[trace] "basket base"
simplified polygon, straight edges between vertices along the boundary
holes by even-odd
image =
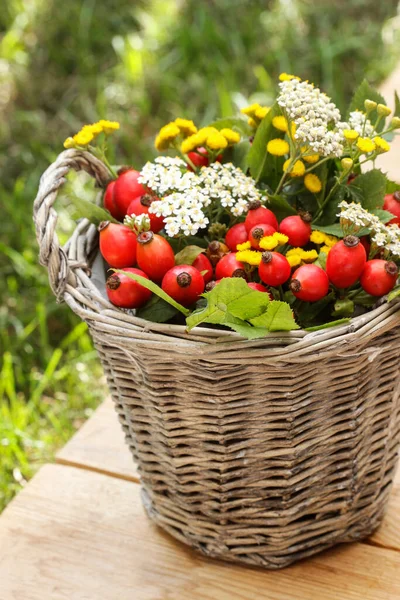
[[[200,553],[206,557],[225,561],[265,568],[269,570],[275,570],[284,568],[294,563],[320,553],[342,543],[358,542],[372,535],[380,525],[384,516],[386,502],[379,502],[379,509],[371,516],[366,517],[362,516],[346,531],[331,532],[325,536],[321,535],[291,549],[287,547],[281,554],[271,543],[271,548],[266,551],[264,542],[262,552],[257,552],[238,554],[232,552],[229,546],[218,540],[206,543],[199,540],[196,536],[183,531],[179,526],[178,522],[161,514],[156,508],[146,488],[141,484],[141,497],[144,508],[148,516],[154,523],[176,539]],[[371,507],[367,510],[370,516]]]

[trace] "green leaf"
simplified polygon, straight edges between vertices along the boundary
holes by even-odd
[[[269,332],[267,328],[261,327],[254,327],[245,321],[237,318],[230,314],[231,313],[226,313],[224,324],[228,326],[235,331],[244,337],[251,339],[255,339],[265,337]]]
[[[349,187],[359,189],[362,196],[362,200],[361,203],[363,207],[368,210],[373,210],[383,206],[386,187],[386,176],[378,169],[373,169],[363,174],[359,175]]]
[[[298,301],[296,304],[296,313],[299,320],[301,324],[305,326],[309,326],[309,324],[314,324],[318,315],[326,309],[328,305],[334,301],[335,297],[334,293],[330,292],[327,296],[316,302],[306,302]]]
[[[161,289],[158,285],[146,278],[131,272],[126,271],[118,269],[110,269],[117,273],[122,273],[140,284],[147,289],[148,289],[169,304],[186,316],[191,312],[187,309],[173,299]]]
[[[400,99],[398,95],[397,91],[395,91],[395,108],[393,116],[395,116],[400,117]]]
[[[331,316],[347,317],[351,317],[354,312],[354,303],[351,299],[347,298],[337,299],[334,305],[334,309]]]
[[[357,110],[365,112],[365,108],[364,103],[367,98],[381,104],[386,104],[386,102],[382,95],[378,92],[364,79],[363,81],[357,89],[354,95],[349,107],[348,114],[353,111]],[[369,120],[374,124],[378,116],[376,110],[373,110],[368,116]],[[382,119],[377,128],[378,133],[384,129],[385,119]]]
[[[234,145],[229,149],[229,153],[230,153],[228,158],[235,166],[240,168],[244,172],[246,172],[248,168],[247,161],[248,154],[251,148],[250,142],[246,139]]]
[[[386,180],[386,194],[391,194],[395,192],[400,190],[400,184],[392,181],[390,180]]]
[[[151,321],[159,323],[163,323],[169,320],[177,314],[178,314],[178,310],[174,307],[159,297],[154,294],[147,303],[136,311],[136,315],[141,318]]]
[[[343,318],[341,319],[340,319],[319,325],[311,327],[305,328],[306,331],[311,332],[329,328],[337,326],[344,324],[349,323],[351,319],[349,318]]]
[[[292,309],[286,302],[278,301],[275,300],[270,302],[265,313],[254,318],[249,319],[251,324],[257,327],[264,327],[270,331],[288,331],[300,328],[294,320]]]
[[[388,211],[381,209],[374,209],[376,210],[371,210],[370,212],[378,217],[382,223],[386,224],[387,223],[395,217],[395,215],[394,215]]]
[[[203,309],[194,312],[186,319],[188,330],[203,322],[218,324],[224,324],[226,313],[230,313],[234,317],[244,320],[261,314],[266,308],[270,301],[267,294],[253,290],[248,286],[244,279],[238,278],[225,278],[209,292],[205,293],[203,297],[207,299],[207,306]]]
[[[390,302],[399,297],[400,295],[400,285],[398,286],[397,286],[389,293],[387,297],[387,301]]]
[[[290,203],[282,196],[276,196],[268,196],[268,201],[266,204],[267,207],[273,211],[279,221],[288,216],[295,215],[298,213]]]
[[[214,127],[219,130],[226,128],[229,128],[241,133],[245,136],[251,136],[254,131],[244,118],[238,117],[229,117],[225,118],[218,119],[208,125]]]
[[[204,252],[204,248],[194,245],[189,245],[184,248],[179,252],[175,256],[175,261],[176,265],[192,265],[198,255]]]
[[[77,218],[86,218],[93,223],[97,225],[103,221],[109,221],[113,223],[119,223],[108,211],[101,207],[91,202],[84,199],[78,197],[72,194],[69,198],[76,208],[78,212]]]
[[[321,226],[317,224],[312,224],[312,229],[318,231],[320,231],[329,235],[332,235],[336,237],[343,238],[344,234],[342,229],[340,223],[336,223],[329,225],[325,226]]]
[[[185,237],[175,238],[167,237],[168,242],[169,242],[175,252],[179,252],[183,243],[185,247],[189,245],[196,245],[203,248],[203,252],[207,248],[208,244],[205,239],[197,236],[183,236]]]
[[[279,106],[275,103],[262,121],[258,128],[248,155],[247,160],[251,175],[257,182],[266,177],[271,172],[275,170],[275,165],[274,156],[268,154],[266,147],[269,140],[276,138],[282,138],[285,134],[275,129],[272,124],[272,119],[281,113]]]

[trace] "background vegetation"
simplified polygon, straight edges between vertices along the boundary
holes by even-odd
[[[61,4],[55,0],[7,0],[0,13],[0,202],[2,213],[0,224],[0,413],[0,510],[43,461],[48,461],[105,394],[100,368],[85,326],[65,306],[57,305],[49,289],[45,270],[39,267],[31,217],[32,203],[41,173],[61,150],[63,139],[80,128],[81,124],[105,117],[122,122],[122,129],[117,140],[115,161],[139,166],[153,155],[152,137],[161,124],[178,115],[196,119],[200,125],[217,116],[226,116],[249,101],[269,102],[275,90],[275,80],[280,71],[294,72],[323,86],[341,107],[348,101],[352,89],[364,76],[376,84],[389,73],[397,60],[395,49],[399,47],[397,1],[357,0],[320,1],[306,0],[210,0],[206,2],[165,0],[69,0]],[[71,226],[65,201],[60,204],[60,235],[65,240]]]

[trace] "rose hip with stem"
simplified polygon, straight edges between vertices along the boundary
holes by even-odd
[[[210,261],[204,253],[200,253],[196,258],[192,264],[192,266],[200,272],[204,272],[203,277],[206,284],[213,278],[213,268]]]
[[[278,228],[278,222],[276,217],[272,211],[261,205],[261,201],[255,201],[250,204],[248,213],[247,213],[245,221],[245,226],[248,233],[256,225],[261,223],[271,225],[277,232]]]
[[[175,256],[172,248],[166,239],[161,236],[150,231],[146,231],[139,234],[137,238],[137,264],[152,280],[157,282],[161,281],[167,271],[175,265]]]
[[[300,247],[304,246],[309,242],[312,230],[310,223],[312,218],[310,213],[303,213],[305,214],[288,216],[282,220],[279,226],[279,231],[288,237],[288,243],[294,247]]]
[[[396,283],[398,275],[398,268],[394,262],[380,259],[374,259],[366,262],[364,269],[360,277],[360,282],[363,289],[370,295],[380,297],[390,292],[394,287]]]
[[[124,225],[111,223],[108,221],[104,221],[99,224],[98,230],[100,234],[99,245],[101,254],[108,264],[113,267],[118,268],[130,267],[134,265],[136,261],[137,249],[137,235],[129,228]]]
[[[244,222],[232,226],[227,232],[225,236],[225,242],[228,247],[232,252],[236,252],[238,243],[239,244],[245,243],[248,239],[248,235],[246,227]]]
[[[148,211],[151,205],[154,201],[160,200],[156,196],[146,193],[139,196],[132,201],[129,205],[127,211],[127,215],[138,215],[145,214],[149,217],[150,221],[150,229],[155,233],[157,233],[163,229],[164,225],[164,221],[163,217],[158,217],[153,213]]]
[[[294,273],[289,285],[289,287],[295,297],[303,301],[311,302],[315,302],[322,299],[328,294],[329,288],[329,280],[325,271],[319,266],[312,264],[306,264],[299,267]]]
[[[262,259],[258,269],[259,275],[261,280],[268,285],[278,287],[287,281],[290,277],[291,269],[290,265],[286,257],[279,253],[266,251],[262,255]]]
[[[245,265],[241,262],[236,259],[235,253],[231,253],[224,255],[217,264],[215,270],[215,275],[216,279],[221,279],[227,277],[240,277],[246,279]]]
[[[396,224],[400,225],[400,191],[396,191],[392,194],[386,194],[384,200],[383,209],[393,214],[395,218],[391,219],[388,224]]]
[[[259,241],[264,237],[273,235],[276,231],[271,225],[260,223],[253,227],[250,231],[248,235],[248,241],[250,241],[252,248],[259,250],[260,248]]]
[[[125,169],[120,171],[120,174],[115,182],[114,191],[114,202],[122,218],[127,214],[127,210],[132,200],[149,192],[143,185],[138,182],[138,179],[141,173],[133,169]]]
[[[125,273],[133,273],[149,279],[146,273],[136,268],[126,268],[123,273],[114,273],[106,280],[106,289],[109,300],[115,305],[122,308],[139,308],[149,300],[152,294],[152,292],[125,274]]]
[[[175,300],[184,306],[191,306],[199,299],[200,295],[204,292],[205,284],[204,278],[198,270],[191,265],[177,265],[167,271],[162,280],[161,286],[164,292],[165,292]]]
[[[354,284],[359,278],[364,268],[366,261],[366,252],[358,237],[352,235],[348,235],[342,240],[333,246],[328,254],[326,266],[326,272],[331,282],[338,288],[346,288]]]

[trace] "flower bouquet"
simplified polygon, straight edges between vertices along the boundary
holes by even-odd
[[[224,118],[198,130],[191,120],[179,118],[160,129],[155,141],[156,150],[173,153],[148,162],[140,171],[124,167],[116,173],[107,161],[112,179],[105,190],[104,205],[109,212],[99,226],[101,254],[113,271],[106,284],[109,301],[123,309],[134,309],[147,320],[184,322],[189,330],[203,322],[230,328],[247,338],[265,337],[270,331],[333,326],[378,304],[381,298],[390,293],[389,300],[399,295],[396,286],[400,256],[400,186],[388,180],[378,168],[363,172],[363,167],[391,148],[387,139],[400,124],[399,116],[388,119],[392,112],[377,93],[364,83],[355,95],[345,122],[331,99],[310,83],[292,75],[281,74],[277,101],[271,108],[254,104],[241,110],[247,118]],[[65,147],[86,149],[105,160],[104,146],[94,146],[102,132],[107,137],[119,124],[102,121],[84,127],[75,137],[65,140]]]
[[[373,165],[376,157],[389,150],[389,139],[400,126],[398,97],[393,117],[383,98],[365,82],[357,90],[345,119],[327,96],[307,81],[282,73],[277,100],[270,108],[256,104],[243,108],[241,116],[219,120],[199,130],[191,120],[178,118],[161,129],[155,140],[156,149],[167,153],[139,168],[114,168],[107,159],[107,143],[120,124],[106,121],[87,126],[65,142],[66,149],[42,176],[34,211],[41,263],[48,266],[51,287],[87,323],[103,365],[117,412],[141,476],[142,500],[150,518],[179,540],[209,556],[277,569],[339,543],[368,537],[382,520],[397,460],[400,432],[400,411],[398,351],[400,337],[397,276],[400,259],[400,188]],[[57,218],[52,205],[70,169],[87,171],[102,189],[104,207],[82,198],[71,197],[82,218],[67,245],[60,247],[55,230]]]

